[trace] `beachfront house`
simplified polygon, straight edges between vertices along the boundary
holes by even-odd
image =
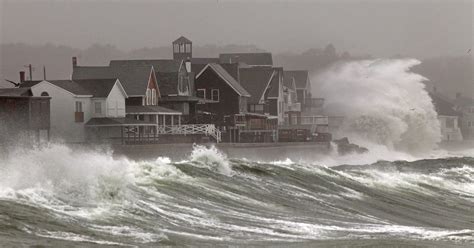
[[[198,98],[206,99],[206,102],[198,105],[198,109],[201,117],[201,119],[220,126],[227,126],[232,125],[228,122],[233,119],[235,115],[245,115],[247,112],[247,101],[250,95],[240,84],[234,77],[230,75],[226,69],[222,65],[215,63],[209,63],[198,73],[195,80],[196,88],[196,94]]]
[[[459,123],[464,140],[474,140],[474,99],[469,97],[465,97],[460,94],[462,93],[457,93],[454,102],[454,106],[455,110],[462,114],[460,115]]]
[[[21,87],[30,87],[34,96],[47,96],[51,97],[51,139],[62,140],[69,143],[80,143],[88,141],[101,141],[105,140],[110,141],[125,142],[124,138],[124,134],[141,126],[150,126],[150,124],[131,118],[126,118],[125,100],[128,96],[125,91],[122,85],[118,79],[87,79],[83,80],[57,80],[27,81],[22,83]]]
[[[438,119],[440,123],[441,131],[441,137],[442,141],[459,141],[463,140],[463,136],[459,127],[459,117],[461,114],[455,110],[455,106],[446,100],[445,101],[444,97],[436,93],[429,93],[436,111],[438,115]]]
[[[34,96],[30,88],[0,88],[0,140],[4,140],[4,144],[12,144],[16,142],[29,142],[34,141],[38,143],[48,141],[50,134],[50,97],[44,94],[38,97]]]

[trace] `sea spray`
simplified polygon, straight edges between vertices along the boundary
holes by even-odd
[[[326,100],[325,109],[331,115],[340,115],[346,117],[341,131],[343,136],[348,136],[354,141],[367,143],[364,145],[377,144],[386,146],[390,149],[394,149],[415,154],[419,154],[432,150],[440,140],[440,125],[430,97],[426,91],[423,81],[427,79],[420,75],[410,72],[410,68],[421,63],[414,59],[397,59],[387,60],[370,60],[354,61],[337,64],[333,66],[313,80],[317,85],[315,95],[324,96]]]

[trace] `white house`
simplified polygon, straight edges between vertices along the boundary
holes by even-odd
[[[442,139],[442,141],[459,141],[464,140],[459,125],[459,119],[460,113],[454,110],[454,105],[445,100],[441,96],[434,94],[430,94],[437,113],[438,113],[438,119],[440,123]]]
[[[73,143],[86,141],[91,135],[90,129],[105,128],[109,130],[102,130],[100,136],[104,138],[104,134],[108,137],[116,136],[121,137],[120,129],[124,127],[146,125],[139,121],[126,118],[125,105],[125,99],[128,97],[119,80],[117,79],[92,79],[88,80],[56,80],[28,82],[21,87],[31,87],[34,96],[51,96],[51,138]]]

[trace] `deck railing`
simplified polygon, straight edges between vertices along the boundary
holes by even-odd
[[[204,135],[213,137],[218,143],[221,141],[221,134],[220,130],[216,128],[214,124],[190,124],[186,125],[158,125],[157,130],[158,134],[166,134],[183,135],[200,134],[204,134]]]

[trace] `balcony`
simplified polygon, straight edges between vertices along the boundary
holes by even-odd
[[[329,117],[327,116],[301,116],[301,124],[304,125],[328,125],[329,123]]]
[[[308,108],[319,108],[323,107],[325,99],[323,98],[307,98],[305,102],[305,106]]]
[[[301,112],[301,103],[293,103],[289,104],[285,104],[284,107],[284,112]]]

